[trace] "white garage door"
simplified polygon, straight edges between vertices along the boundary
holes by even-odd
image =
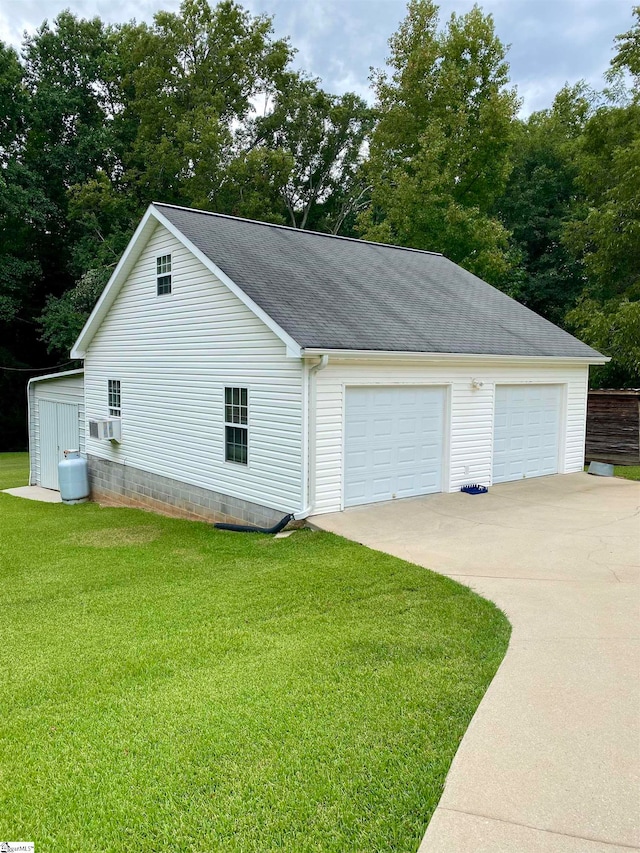
[[[355,387],[346,389],[344,499],[345,507],[441,491],[445,390],[441,388],[397,387]]]
[[[79,449],[79,417],[77,405],[43,400],[38,402],[39,416],[40,472],[40,483],[42,487],[58,490],[58,464],[64,457],[64,450]]]
[[[558,469],[559,435],[561,402],[561,386],[547,385],[522,385],[518,386],[498,385],[496,389],[494,439],[493,482],[497,483],[557,473]]]

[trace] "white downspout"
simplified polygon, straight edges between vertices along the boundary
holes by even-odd
[[[34,404],[32,399],[33,393],[32,379],[29,379],[27,385],[27,408],[28,430],[29,473],[29,485],[36,485],[36,481],[34,469],[35,450],[32,429],[33,425],[32,421]]]
[[[318,362],[306,371],[307,378],[306,385],[306,409],[307,415],[304,426],[306,441],[306,451],[304,455],[304,485],[306,506],[300,513],[296,513],[295,518],[301,520],[307,517],[312,513],[315,494],[316,466],[316,383],[315,378],[318,372],[326,368],[329,362],[329,355],[323,354]]]

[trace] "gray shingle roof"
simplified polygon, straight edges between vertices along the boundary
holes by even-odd
[[[293,229],[156,203],[157,210],[226,274],[285,331],[302,347],[315,348],[415,352],[469,353],[526,356],[599,357],[596,351],[441,255]]]

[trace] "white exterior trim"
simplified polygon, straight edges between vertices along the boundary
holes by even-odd
[[[386,351],[313,348],[303,348],[302,357],[316,358],[320,355],[326,354],[335,359],[377,361],[412,361],[416,360],[438,362],[442,361],[481,362],[498,362],[510,364],[529,364],[536,363],[596,365],[606,364],[610,361],[610,357],[602,356],[598,359],[594,358],[555,356],[528,356],[493,354],[453,353],[422,352],[408,351]]]
[[[284,343],[289,357],[299,358],[302,351],[300,345],[287,333],[212,261],[189,240],[151,204],[147,210],[80,334],[71,351],[71,358],[84,358],[90,343],[114,301],[118,292],[145,246],[153,230],[158,222],[165,228],[189,251]]]
[[[28,380],[28,387],[37,382],[50,380],[68,376],[84,374],[84,367],[72,370],[44,375],[32,378]]]

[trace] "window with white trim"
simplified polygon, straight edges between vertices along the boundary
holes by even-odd
[[[109,416],[114,417],[121,417],[121,384],[120,380],[110,380],[108,382],[108,402]]]
[[[248,389],[240,387],[225,387],[225,460],[246,465],[248,461]]]
[[[161,256],[157,257],[157,295],[166,295],[171,294],[172,288],[172,278],[171,273],[172,265],[171,254]]]

